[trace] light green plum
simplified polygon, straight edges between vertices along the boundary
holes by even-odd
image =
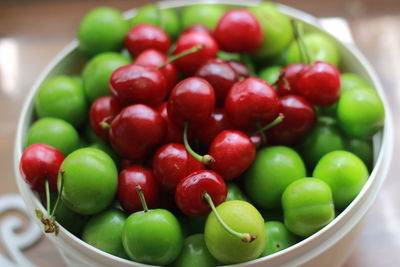
[[[231,182],[229,182],[226,184],[227,190],[227,196],[225,201],[238,200],[248,201],[247,200],[247,198],[241,190],[237,185]]]
[[[186,6],[182,11],[182,25],[184,29],[193,24],[202,24],[213,30],[216,28],[218,22],[225,12],[225,8],[221,5],[213,4],[195,4],[197,5]]]
[[[285,225],[281,222],[277,221],[269,221],[265,223],[265,229],[267,237],[267,241],[265,249],[261,256],[267,256],[287,248],[298,242],[296,236],[289,232]]]
[[[277,82],[279,78],[281,73],[282,67],[278,66],[269,66],[260,71],[259,76],[259,78],[263,80],[268,83],[268,84],[273,85]]]
[[[363,87],[368,86],[367,82],[361,77],[358,75],[354,73],[343,73],[340,75],[341,81],[341,93],[345,92],[346,90],[351,89],[357,87]]]

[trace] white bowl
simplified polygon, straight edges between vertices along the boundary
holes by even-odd
[[[331,36],[342,54],[342,65],[345,70],[359,74],[378,92],[385,106],[385,118],[384,129],[374,137],[373,143],[374,151],[374,168],[365,186],[354,201],[327,226],[315,234],[284,250],[269,256],[234,266],[296,266],[300,265],[309,266],[338,266],[344,263],[352,248],[361,229],[363,219],[377,196],[385,179],[392,157],[392,151],[394,139],[392,117],[386,97],[378,78],[366,59],[353,45],[340,43],[337,39]],[[19,120],[15,145],[14,164],[17,183],[21,194],[34,220],[40,225],[40,221],[35,217],[34,210],[38,208],[45,211],[39,200],[23,180],[19,171],[19,162],[23,149],[24,140],[33,119],[34,107],[34,96],[42,82],[58,74],[74,74],[79,72],[85,62],[77,49],[78,41],[73,41],[52,61],[42,73],[33,86],[26,100]],[[116,257],[92,247],[70,233],[61,226],[59,236],[46,235],[54,244],[69,266],[148,266]],[[279,5],[280,10],[284,13],[322,30],[315,17],[287,6]],[[164,1],[158,4],[161,8],[180,7],[196,3],[203,3],[207,1],[185,1]],[[246,6],[255,5],[261,1],[255,0],[220,0],[206,2]],[[126,17],[134,14],[135,10],[126,12]]]

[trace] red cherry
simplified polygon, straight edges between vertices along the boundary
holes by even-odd
[[[168,116],[167,106],[167,102],[164,102],[160,105],[156,108],[156,109],[164,119],[166,123],[167,127],[166,134],[163,142],[161,142],[165,144],[168,143],[182,143],[183,141],[183,131],[176,126],[171,120]]]
[[[142,104],[138,104],[125,107],[113,121],[110,127],[110,140],[112,145],[119,154],[128,159],[135,160],[144,160],[146,156],[162,142],[166,132],[166,123],[159,113],[150,107]]]
[[[211,144],[209,149],[209,153],[214,159],[216,161],[210,164],[210,168],[222,176],[226,180],[231,180],[241,175],[251,164],[254,160],[256,155],[256,148],[248,136],[242,132],[231,130],[226,130],[217,135]]]
[[[314,108],[307,100],[300,96],[296,95],[287,95],[280,99],[281,104],[281,108],[280,112],[284,115],[283,121],[279,124],[268,130],[267,133],[268,140],[275,144],[292,145],[299,141],[314,125],[316,121],[316,113]]]
[[[263,40],[263,31],[257,19],[253,14],[246,10],[231,10],[224,14],[219,21],[215,31],[215,37],[222,50],[230,52],[256,52],[260,47]]]
[[[154,67],[152,68],[157,68],[169,59],[167,56],[159,51],[154,49],[147,49],[141,53],[137,56],[134,63],[138,65],[147,66]],[[175,65],[171,62],[164,67],[159,70],[164,76],[167,87],[168,94],[173,88],[177,84],[178,74]]]
[[[171,193],[174,193],[177,185],[181,179],[194,172],[200,170],[204,169],[204,165],[198,161],[188,153],[184,145],[174,143],[170,143],[165,145],[158,149],[154,156],[153,155],[152,165],[155,177],[158,183],[162,189]]]
[[[279,112],[279,100],[276,93],[272,87],[261,79],[250,77],[236,83],[229,92],[226,99],[225,106],[226,111],[232,123],[236,126],[241,129],[249,130],[256,129],[268,124],[276,118]]]
[[[277,87],[277,91],[280,96],[284,96],[290,94],[297,94],[299,93],[298,88],[298,81],[303,71],[307,69],[309,66],[304,64],[298,63],[295,63],[288,65],[282,69],[281,74],[281,76],[278,81]]]
[[[176,189],[175,196],[176,203],[180,210],[188,216],[197,216],[204,215],[211,211],[211,208],[204,198],[204,194],[208,193],[211,197],[215,205],[216,206],[225,201],[227,194],[227,189],[224,180],[215,172],[207,170],[200,170],[187,176],[180,181]]]
[[[122,104],[115,98],[110,96],[104,96],[97,99],[92,103],[89,114],[89,118],[91,127],[95,134],[104,140],[108,140],[109,135],[107,127],[110,125],[113,120],[119,113],[123,108]]]
[[[212,36],[206,33],[202,32],[196,32],[192,31],[192,32],[185,33],[180,36],[176,44],[176,47],[173,54],[176,55],[184,51],[192,48],[202,43],[203,47],[200,51],[181,58],[175,61],[175,64],[179,71],[186,75],[194,75],[198,68],[210,59],[215,58],[219,49],[217,43]]]
[[[316,62],[306,70],[302,72],[301,76],[298,81],[298,89],[300,94],[313,104],[324,106],[328,106],[333,104],[339,99],[341,82],[340,81],[340,74],[336,67],[329,63],[325,62],[317,62]]]
[[[157,208],[159,203],[159,189],[154,177],[152,171],[143,167],[139,165],[134,165],[125,169],[121,172],[119,176],[118,189],[118,198],[124,210],[129,214],[143,209],[139,196],[136,191],[136,186],[140,185],[146,200],[146,202],[149,208]]]
[[[129,105],[139,103],[145,104],[153,106],[161,104],[167,93],[166,83],[163,74],[158,70],[156,68],[134,64],[128,64],[117,69],[113,72],[110,78],[110,88],[111,94],[121,101],[123,103]]]
[[[184,31],[184,33],[193,32],[201,32],[206,33],[212,36],[213,35],[213,31],[209,28],[206,26],[202,24],[190,24]]]
[[[37,143],[29,146],[23,153],[20,162],[20,171],[25,182],[34,190],[41,192],[45,192],[45,182],[47,178],[49,182],[49,187],[52,192],[57,192],[57,179],[59,172],[60,167],[65,157],[61,152],[54,148],[45,144]]]
[[[226,62],[220,59],[212,59],[208,61],[198,69],[195,75],[199,77],[203,78],[209,82],[213,87],[215,91],[216,99],[218,106],[223,106],[225,101],[226,96],[233,85],[238,81],[239,77],[233,68]]]
[[[165,54],[167,53],[171,43],[171,41],[167,34],[161,29],[155,26],[148,24],[139,24],[131,29],[128,33],[125,39],[124,44],[127,49],[132,56],[137,56],[145,50],[150,49],[155,49]]]
[[[234,128],[227,115],[223,108],[217,108],[212,112],[211,116],[207,122],[199,126],[194,126],[194,133],[200,140],[204,145],[209,146],[215,137],[221,132],[225,130],[230,130]]]
[[[183,126],[184,122],[187,121],[200,124],[206,122],[210,117],[215,107],[215,95],[213,87],[204,79],[196,77],[191,77],[179,82],[172,91],[167,105],[168,115],[171,120],[178,126]]]
[[[227,61],[228,64],[235,70],[239,77],[243,77],[246,78],[250,76],[250,73],[247,67],[243,64],[239,62],[235,61]]]

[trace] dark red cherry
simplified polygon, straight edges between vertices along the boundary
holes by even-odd
[[[48,180],[49,184],[50,191],[57,192],[57,179],[59,172],[60,167],[65,157],[61,152],[54,148],[45,144],[37,143],[29,146],[23,153],[20,162],[20,171],[22,176],[25,181],[30,187],[32,189],[41,192],[45,192],[45,181]]]
[[[174,193],[177,185],[181,179],[194,172],[200,170],[204,169],[204,165],[198,161],[188,153],[184,145],[175,143],[171,143],[160,147],[154,155],[152,161],[152,166],[155,177],[158,183],[162,189],[170,193]]]
[[[292,145],[298,142],[314,125],[316,121],[316,113],[314,107],[304,98],[300,96],[296,95],[288,95],[280,98],[281,106],[280,113],[284,114],[284,119],[281,123],[273,127],[267,131],[267,136],[269,141],[274,144]]]
[[[108,96],[104,96],[97,99],[92,103],[89,114],[89,118],[91,127],[95,134],[104,140],[108,140],[109,135],[108,130],[109,126],[113,120],[119,113],[123,108],[122,104],[114,97]]]
[[[206,26],[202,24],[190,24],[184,31],[184,33],[193,32],[201,32],[206,33],[212,36],[213,35],[213,31],[209,28]]]
[[[127,105],[139,103],[154,106],[161,104],[167,93],[167,88],[164,76],[160,71],[153,67],[137,65],[138,64],[129,64],[116,69],[112,74],[110,78],[110,88],[111,94],[123,103]]]
[[[279,112],[279,100],[276,93],[272,87],[261,79],[250,77],[238,82],[232,87],[227,96],[225,104],[225,109],[231,122],[240,129],[247,130],[251,130],[259,128],[266,125],[274,120],[277,116]]]
[[[211,35],[203,32],[196,32],[192,31],[181,35],[178,40],[173,54],[176,55],[184,51],[192,48],[202,43],[203,47],[200,51],[181,58],[175,61],[175,64],[179,71],[186,75],[194,75],[198,68],[210,59],[215,58],[219,50],[218,45]]]
[[[136,191],[136,186],[140,185],[146,200],[146,202],[149,208],[157,208],[159,204],[159,188],[157,184],[152,171],[139,165],[132,165],[121,172],[119,176],[118,187],[118,198],[124,210],[129,214],[143,209],[139,196]]]
[[[195,75],[199,77],[203,78],[209,82],[213,87],[215,91],[217,106],[223,106],[225,101],[226,96],[233,85],[238,81],[239,77],[235,70],[226,62],[220,59],[212,59],[208,61],[198,69]]]
[[[336,67],[329,63],[325,62],[319,62],[317,61],[311,66],[306,70],[302,72],[301,76],[298,81],[298,90],[300,94],[313,104],[324,106],[328,106],[333,104],[339,99],[341,82],[340,81],[340,74]]]
[[[241,77],[246,78],[250,76],[250,73],[247,67],[243,64],[239,62],[235,61],[227,61],[230,66],[235,70],[239,77]]]
[[[183,141],[183,130],[177,127],[171,120],[168,116],[167,106],[167,102],[163,102],[163,103],[156,108],[156,109],[164,119],[166,123],[167,127],[166,134],[162,143],[164,144],[171,143],[182,143]]]
[[[115,150],[124,157],[131,160],[143,160],[163,141],[166,131],[166,123],[162,117],[157,111],[150,107],[142,104],[136,104],[124,108],[111,124],[110,129],[110,141]]]
[[[290,94],[297,94],[299,93],[297,84],[302,72],[308,68],[309,66],[304,64],[298,63],[295,63],[288,65],[281,70],[281,75],[279,78],[277,85],[277,89],[278,95],[283,96]]]
[[[216,206],[225,201],[227,194],[227,189],[224,180],[215,172],[208,170],[200,170],[187,176],[180,181],[176,189],[175,196],[175,200],[177,205],[182,212],[188,216],[197,216],[204,215],[211,211],[211,208],[204,198],[204,194],[208,193],[211,197],[215,205]]]
[[[225,13],[218,22],[214,35],[221,49],[228,52],[256,52],[260,47],[263,40],[263,31],[257,19],[253,14],[246,10],[232,10]]]
[[[167,105],[168,116],[175,124],[181,127],[183,126],[185,121],[201,124],[206,122],[210,117],[215,107],[215,95],[213,87],[204,79],[197,77],[191,77],[179,82],[172,91]]]
[[[209,153],[214,159],[216,161],[210,164],[210,168],[222,176],[226,180],[231,180],[241,175],[251,164],[254,160],[256,155],[256,148],[248,136],[242,132],[233,130],[225,130],[216,136],[209,148]]]
[[[131,29],[128,33],[125,38],[124,44],[127,49],[132,56],[135,57],[145,50],[150,49],[155,49],[165,54],[167,53],[171,43],[171,41],[167,34],[161,29],[155,26],[148,24],[139,24]]]
[[[144,51],[137,56],[135,60],[135,64],[145,66],[149,66],[155,68],[157,68],[169,59],[167,56],[159,51],[154,49],[149,49]],[[167,96],[169,93],[177,83],[178,75],[176,68],[173,62],[171,62],[164,67],[159,70],[164,76],[167,87]]]

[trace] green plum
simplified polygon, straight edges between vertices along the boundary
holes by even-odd
[[[131,63],[128,59],[120,54],[112,52],[106,52],[98,55],[91,59],[86,65],[83,71],[82,76],[84,86],[84,90],[87,97],[91,102],[97,98],[103,96],[109,95],[109,80],[111,75],[114,70],[122,66]]]
[[[118,51],[122,48],[124,39],[129,29],[128,23],[124,19],[118,10],[108,7],[98,7],[87,13],[80,23],[78,33],[79,49],[86,54],[92,56],[102,52],[113,51]]]
[[[257,6],[249,8],[250,12],[254,14],[258,20],[263,30],[264,34],[264,39],[262,44],[260,48],[254,55],[253,59],[257,61],[263,61],[270,58],[277,56],[287,48],[293,38],[293,32],[291,23],[290,18],[283,14],[279,11],[274,3],[268,2],[262,2]]]
[[[318,61],[322,61],[330,63],[335,66],[339,66],[340,62],[340,54],[337,48],[332,40],[326,35],[320,32],[311,32],[303,35],[303,41],[311,58],[311,62]],[[286,58],[286,63],[289,64],[295,63],[302,62],[301,56],[298,45],[296,41],[292,41],[292,42],[288,48]]]
[[[336,150],[344,150],[344,141],[340,131],[339,130],[335,119],[329,117],[319,116],[317,124],[314,127],[303,139],[299,146],[300,153],[308,167],[313,168],[318,161],[319,161],[321,157],[330,152]]]
[[[247,198],[241,190],[237,185],[231,182],[230,182],[226,184],[228,193],[225,201],[238,200],[248,201],[247,200]]]
[[[48,117],[60,118],[70,123],[76,127],[80,126],[87,118],[81,114],[86,114],[88,108],[85,95],[81,84],[77,82],[74,78],[63,75],[62,75],[51,78],[42,84],[37,93],[35,100],[35,106],[36,112],[39,118]]]
[[[124,250],[122,243],[122,230],[125,224],[126,216],[122,211],[114,209],[110,209],[101,213],[94,215],[88,222],[83,231],[82,240],[91,245],[103,251],[122,258],[128,258]]]
[[[297,239],[295,235],[288,231],[288,230],[282,222],[276,221],[269,221],[265,223],[265,228],[267,239],[267,241],[265,249],[261,256],[266,256],[277,252],[287,248],[297,243]]]
[[[363,87],[368,86],[367,82],[362,78],[358,75],[353,73],[343,73],[340,75],[341,79],[341,93],[345,92],[346,90],[351,89],[357,87]]]
[[[259,76],[259,78],[263,80],[268,83],[268,84],[273,85],[277,82],[280,76],[282,67],[278,66],[269,66],[260,71]]]
[[[373,158],[373,151],[371,141],[367,140],[362,140],[351,138],[346,138],[345,141],[345,146],[346,150],[351,152],[358,156],[365,163],[368,168],[372,168]]]
[[[331,190],[328,184],[327,184],[321,180],[313,178],[305,178],[295,181],[286,188],[282,196],[282,204],[284,215],[284,222],[289,231],[297,235],[304,237],[308,237],[321,229],[334,219],[335,213]]]
[[[206,223],[204,234],[207,247],[212,256],[223,264],[234,264],[249,261],[257,258],[261,255],[265,248],[266,242],[266,234],[264,228],[264,219],[254,206],[245,201],[234,200],[221,203],[216,209],[220,217],[224,221],[226,225],[235,231],[240,232],[249,233],[256,236],[257,238],[251,242],[244,242],[237,236],[226,230],[218,219],[214,211],[210,213]]]
[[[240,61],[241,59],[241,55],[238,53],[231,53],[220,50],[217,55],[217,58],[221,59],[225,61]]]
[[[42,118],[36,121],[31,127],[28,132],[26,146],[36,143],[43,143],[53,147],[59,150],[65,155],[67,155],[78,148],[80,144],[80,139],[78,133],[74,127],[69,123],[61,119],[53,118],[47,117],[49,118]]]
[[[338,104],[337,116],[340,127],[350,137],[362,139],[368,139],[374,137],[372,136],[382,129],[384,122],[384,113],[385,113],[383,104],[378,94],[373,90],[367,87],[358,87],[347,90],[340,97]]]
[[[215,29],[217,24],[219,20],[225,13],[225,9],[222,5],[212,4],[198,4],[185,7],[182,12],[182,25],[184,29],[193,24],[202,24],[213,30]]]
[[[345,151],[334,151],[323,156],[317,164],[313,172],[313,177],[317,178],[327,183],[331,187],[335,208],[342,209],[346,208],[362,189],[368,178],[369,174],[367,168],[361,159],[352,153]]]
[[[255,204],[260,207],[266,209],[279,208],[281,203],[281,196],[286,187],[295,180],[306,177],[306,170],[304,162],[298,153],[291,148],[283,146],[273,146],[259,150],[253,163],[245,174],[245,187],[247,195],[251,197]]]
[[[212,267],[217,266],[217,261],[210,253],[207,248],[205,243],[203,234],[195,234],[188,237],[184,240],[183,248],[181,253],[176,261],[174,262],[172,266],[177,267],[185,267],[189,266],[204,267]]]
[[[61,199],[65,205],[74,211],[80,214],[89,215],[97,213],[111,205],[115,197],[118,183],[118,173],[114,161],[104,152],[98,149],[92,148],[82,148],[73,152],[66,157],[60,168],[61,171],[58,180],[58,190],[61,191]]]

